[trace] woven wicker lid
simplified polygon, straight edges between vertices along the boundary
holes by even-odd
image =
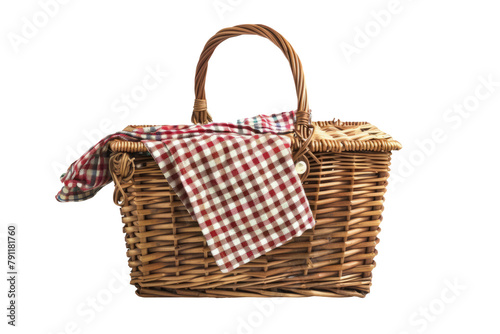
[[[384,152],[401,149],[402,145],[388,134],[382,131],[375,126],[367,122],[343,122],[339,120],[330,121],[312,122],[314,129],[313,138],[309,145],[310,150],[314,152],[332,152],[355,151],[363,151]],[[295,149],[300,146],[300,141],[296,138],[292,137],[292,147]]]

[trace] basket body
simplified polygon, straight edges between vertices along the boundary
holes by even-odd
[[[316,221],[315,227],[289,242],[226,274],[222,273],[215,263],[197,222],[193,220],[186,209],[171,188],[152,157],[145,153],[113,152],[112,155],[120,154],[129,159],[121,159],[123,164],[134,164],[134,166],[121,166],[114,170],[134,170],[127,178],[118,175],[119,185],[127,196],[127,204],[121,207],[129,264],[131,268],[131,284],[136,285],[138,296],[149,297],[292,297],[310,296],[347,297],[351,296],[364,297],[370,289],[380,223],[382,219],[383,204],[389,172],[391,152],[352,151],[348,152],[315,152],[317,160],[309,159],[310,169],[303,185]]]

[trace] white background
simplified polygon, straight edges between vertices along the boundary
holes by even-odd
[[[52,0],[3,1],[0,7],[1,42],[0,81],[0,108],[2,133],[0,259],[2,278],[6,272],[6,224],[18,224],[19,269],[18,328],[6,326],[7,287],[5,278],[0,283],[2,332],[15,333],[288,333],[443,333],[498,332],[499,267],[498,262],[499,207],[498,136],[500,97],[500,9],[498,2],[483,0],[467,1],[391,0],[361,1],[254,1],[249,0],[195,1],[68,1],[55,7]],[[393,154],[392,177],[388,190],[371,293],[365,299],[141,299],[134,294],[134,286],[127,285],[128,269],[119,210],[112,202],[112,185],[87,202],[62,204],[53,199],[60,187],[58,176],[78,156],[101,137],[132,124],[189,124],[193,99],[194,69],[205,41],[221,28],[244,23],[265,23],[282,33],[300,54],[306,75],[313,120],[369,121],[395,137],[405,148]],[[233,121],[241,117],[294,109],[296,101],[289,67],[279,50],[261,37],[242,37],[222,43],[210,63],[207,82],[207,104],[216,121]],[[154,88],[125,108],[121,98],[145,90],[140,86],[151,70],[163,72]]]

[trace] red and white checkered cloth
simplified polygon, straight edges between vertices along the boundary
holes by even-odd
[[[112,139],[141,140],[159,166],[171,186],[192,216],[199,224],[217,264],[224,274],[248,262],[298,236],[315,224],[306,196],[292,160],[290,138],[284,135],[293,130],[294,112],[266,116],[262,115],[239,121],[236,125],[227,123],[213,123],[205,125],[181,126],[167,126],[137,129],[132,132],[122,132],[106,137],[72,165],[62,179],[65,185],[57,196],[58,201],[77,201],[89,198],[111,180],[107,169],[109,155],[106,144]]]

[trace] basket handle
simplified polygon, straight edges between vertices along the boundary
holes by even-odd
[[[205,124],[211,122],[212,118],[207,109],[205,90],[205,86],[208,62],[216,47],[226,39],[242,35],[257,35],[268,39],[280,48],[289,62],[295,84],[298,101],[296,116],[296,127],[298,132],[307,136],[307,133],[310,122],[310,113],[307,96],[306,86],[302,66],[299,58],[290,44],[283,36],[271,28],[264,25],[245,24],[223,29],[219,31],[212,37],[208,41],[204,47],[199,59],[196,70],[195,83],[195,97],[196,97],[191,120],[194,124]]]

